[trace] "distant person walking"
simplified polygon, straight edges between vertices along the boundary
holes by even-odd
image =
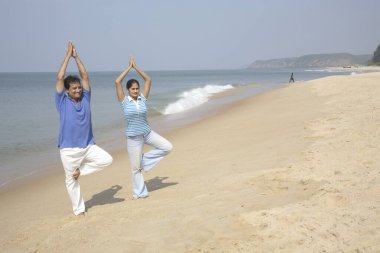
[[[293,76],[293,72],[292,71],[290,78],[289,83],[293,82],[294,84],[295,81]]]
[[[83,215],[85,212],[85,205],[80,190],[78,179],[80,175],[87,175],[100,170],[111,164],[113,160],[109,154],[95,144],[92,129],[90,104],[91,94],[89,78],[84,66],[80,60],[73,44],[69,42],[65,59],[58,73],[57,78],[55,97],[56,108],[59,114],[59,120],[60,124],[59,129],[58,145],[63,166],[65,171],[66,183],[66,187],[72,203],[73,211],[75,215]],[[71,57],[75,59],[82,81],[82,83],[79,77],[70,75],[64,78],[68,63]]]
[[[151,78],[137,67],[132,56],[131,55],[129,65],[119,76],[115,81],[117,97],[121,105],[126,121],[126,128],[127,146],[132,174],[133,199],[144,198],[148,196],[148,191],[144,181],[142,171],[148,172],[172,150],[172,144],[167,140],[152,130],[147,120],[147,109],[146,102],[150,92],[151,84]],[[126,82],[126,88],[128,92],[128,96],[125,95],[122,85],[123,80],[133,67],[145,81],[144,87],[141,92],[139,82],[133,78]],[[155,148],[146,153],[143,153],[144,144],[147,144]]]

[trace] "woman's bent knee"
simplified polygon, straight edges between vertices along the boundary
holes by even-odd
[[[170,153],[172,151],[173,147],[173,146],[169,141],[167,145],[165,148],[165,153],[166,155]]]

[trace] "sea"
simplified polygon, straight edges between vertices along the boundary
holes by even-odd
[[[149,120],[153,129],[162,134],[175,129],[191,124],[220,112],[233,103],[251,96],[288,85],[290,75],[293,71],[296,82],[320,78],[332,75],[344,75],[355,74],[348,72],[336,72],[319,69],[236,69],[232,70],[207,70],[145,71],[152,79],[152,86],[148,102],[149,110]],[[56,72],[36,73],[0,73],[0,189],[25,180],[45,171],[63,171],[57,146],[57,139],[59,123],[54,98],[56,79]],[[120,72],[89,72],[92,95],[91,105],[92,113],[92,122],[95,139],[98,145],[110,152],[126,148],[125,133],[125,122],[121,107],[117,100],[114,81]],[[132,72],[126,77],[138,79],[142,85],[143,81],[136,72]]]

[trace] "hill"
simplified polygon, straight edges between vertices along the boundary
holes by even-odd
[[[286,58],[275,59],[265,60],[258,60],[249,65],[248,68],[297,68],[338,67],[344,66],[363,65],[367,65],[372,56],[370,55],[354,55],[347,53],[336,53],[334,54],[315,54],[305,55],[300,57]]]

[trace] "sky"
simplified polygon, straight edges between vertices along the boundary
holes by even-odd
[[[353,54],[373,54],[380,42],[379,26],[380,22],[380,1],[375,0],[234,0],[66,0],[0,0],[0,72],[49,72],[58,70],[65,56],[68,41],[73,41],[80,57],[88,71],[121,71],[129,64],[129,55],[133,54],[136,64],[144,70],[190,70],[213,69],[235,69],[244,68],[256,60],[263,60],[277,58],[296,57],[308,54],[333,53],[346,52]],[[74,69],[75,64],[70,63],[68,70]]]

